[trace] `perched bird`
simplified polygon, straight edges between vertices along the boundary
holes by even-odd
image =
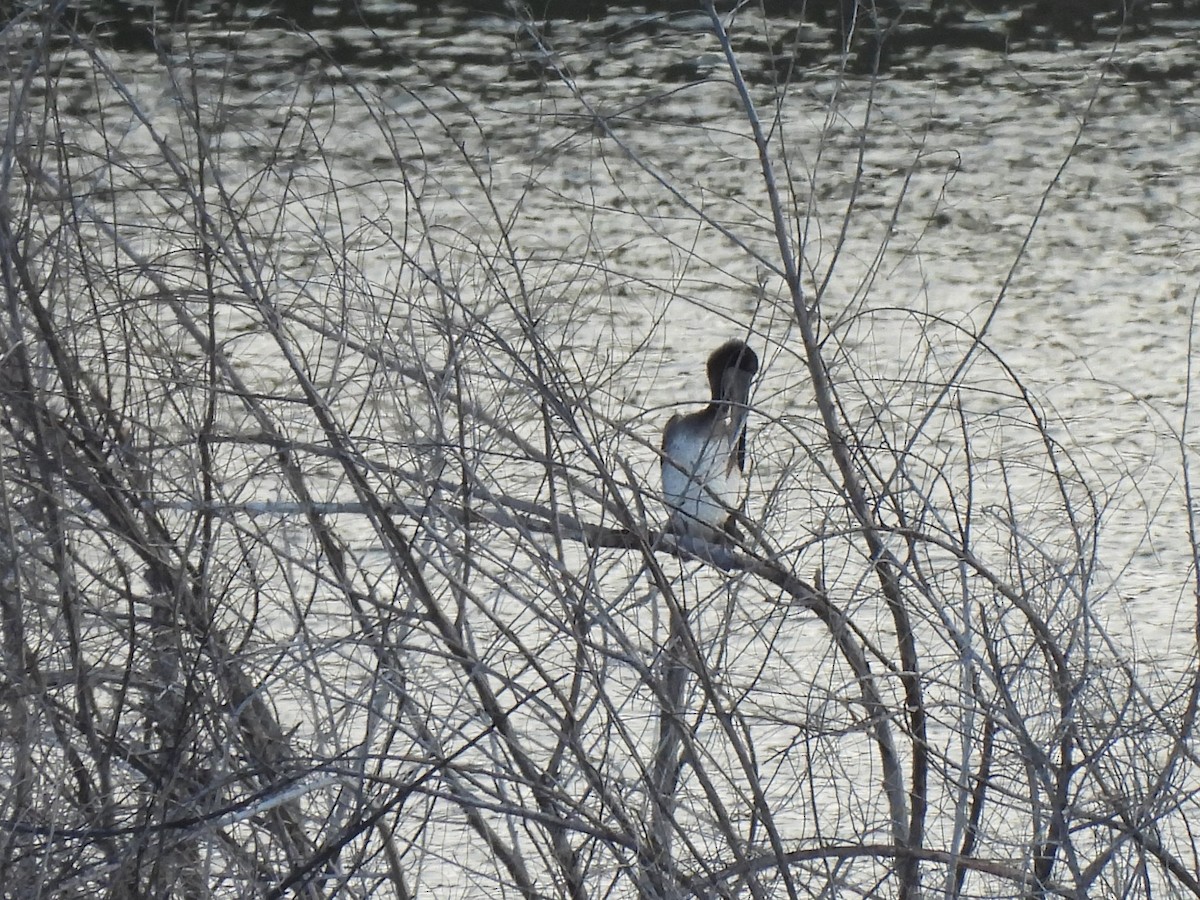
[[[740,504],[745,463],[746,427],[750,386],[759,366],[756,354],[741,340],[729,340],[713,352],[706,363],[712,399],[704,409],[684,415],[675,415],[668,421],[663,434],[661,469],[664,502],[670,513],[671,526],[677,533],[719,542],[725,541],[726,533],[734,533],[734,513]]]

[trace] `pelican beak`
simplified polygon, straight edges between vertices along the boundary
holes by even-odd
[[[735,367],[726,370],[722,375],[722,399],[726,402],[744,409],[748,404],[750,389],[753,378],[753,373],[739,367]]]
[[[744,434],[749,412],[748,406],[750,389],[754,373],[738,367],[724,371],[722,378],[722,398],[728,405],[725,413],[728,417],[731,437],[735,448],[730,454],[726,470],[727,475],[732,473],[734,466],[741,466],[741,459],[744,452]]]

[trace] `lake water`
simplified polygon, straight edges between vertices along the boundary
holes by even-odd
[[[48,80],[20,102],[53,128],[21,144],[55,143],[66,163],[28,181],[47,197],[74,199],[37,220],[38,233],[75,228],[87,250],[65,255],[61,314],[77,349],[157,441],[148,451],[161,465],[194,472],[199,410],[187,387],[208,382],[207,360],[164,297],[174,291],[220,343],[264,418],[231,393],[214,400],[225,501],[261,504],[226,535],[231,583],[251,585],[213,619],[246,635],[281,718],[311,737],[312,753],[337,760],[378,739],[367,713],[385,702],[362,610],[352,616],[305,520],[284,508],[300,499],[275,465],[279,441],[258,440],[271,424],[306,457],[313,500],[361,502],[298,387],[301,372],[339,418],[369,486],[390,502],[453,506],[467,470],[480,509],[499,497],[550,507],[603,526],[658,524],[656,447],[662,424],[677,407],[705,401],[704,357],[728,336],[747,338],[764,362],[752,409],[750,517],[761,524],[784,567],[824,585],[870,639],[894,648],[894,625],[877,591],[819,418],[748,116],[712,30],[701,15],[615,15],[601,22],[556,22],[542,33],[501,16],[435,19],[401,7],[389,24],[302,33],[264,26],[242,32],[199,17],[153,52],[51,42]],[[1200,224],[1200,98],[1190,77],[1198,31],[1186,21],[1075,45],[1028,42],[1008,53],[944,46],[908,48],[878,78],[844,69],[823,32],[801,31],[790,82],[781,82],[780,48],[791,46],[795,22],[743,12],[725,22],[762,126],[842,414],[892,550],[912,565],[916,617],[931,707],[930,740],[948,758],[971,757],[959,633],[977,616],[1002,648],[1028,638],[1004,598],[937,549],[910,547],[904,529],[958,538],[1044,615],[1080,670],[1131,671],[1149,698],[1172,695],[1195,667],[1195,577],[1184,476],[1192,457],[1190,369]],[[628,808],[644,801],[638,755],[654,742],[655,701],[635,675],[658,663],[668,616],[639,556],[545,541],[510,524],[482,537],[402,516],[450,618],[474,620],[471,639],[516,721],[553,706],[584,666],[607,702],[597,767],[628,788]],[[670,560],[670,583],[693,611],[697,645],[754,734],[763,779],[785,839],[888,840],[879,776],[849,669],[831,649],[827,627],[802,610],[782,611],[777,590]],[[463,677],[369,518],[346,506],[333,527],[351,559],[347,578],[380,608],[435,728],[414,741],[424,751],[457,745]],[[478,896],[491,855],[454,815],[435,813],[421,883],[440,896]],[[1052,744],[1058,732],[1037,652],[1012,650],[1009,715]],[[703,824],[676,837],[700,872],[732,862],[701,812],[715,794],[681,774],[680,819]],[[692,738],[708,748],[718,796],[747,797],[732,739],[697,711]],[[932,846],[961,837],[961,795],[952,777],[930,789]],[[183,528],[200,482],[180,474],[157,483]],[[1025,846],[1024,821],[984,818],[995,848]],[[580,608],[592,624],[578,659],[563,651]],[[1083,674],[1079,694],[1101,706],[1109,676]],[[476,774],[466,763],[442,791],[459,799]],[[518,805],[525,783],[477,796]],[[1080,806],[1104,801],[1103,789],[1081,777]],[[589,827],[618,829],[613,798]],[[1147,756],[1170,743],[1147,725]],[[1108,628],[1108,636],[1074,634],[1080,620]],[[1016,739],[997,756],[1019,761],[1026,746]],[[258,620],[241,606],[251,596],[268,607]],[[750,801],[729,814],[750,831]],[[213,248],[207,277],[198,234]],[[9,27],[14,47],[37,36]]]

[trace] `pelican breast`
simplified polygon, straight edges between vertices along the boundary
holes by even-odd
[[[664,431],[662,469],[663,500],[671,513],[672,524],[677,531],[711,539],[723,534],[732,512],[740,506],[743,478],[739,457],[738,440],[727,418],[719,418],[706,411],[685,416],[675,415],[668,423]]]

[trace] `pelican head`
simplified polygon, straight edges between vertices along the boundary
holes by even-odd
[[[744,407],[748,404],[751,383],[759,367],[758,357],[752,349],[741,340],[733,339],[723,344],[710,354],[707,363],[707,374],[713,402]]]

